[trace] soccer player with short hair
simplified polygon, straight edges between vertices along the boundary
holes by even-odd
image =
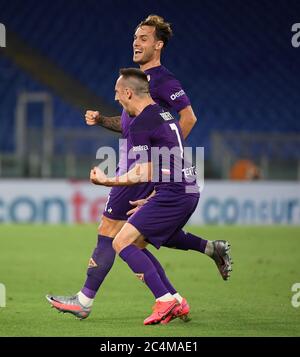
[[[47,296],[49,302],[58,309],[71,313],[81,318],[86,318],[89,314],[96,294],[113,264],[115,257],[115,252],[112,246],[113,240],[126,222],[130,214],[138,210],[142,204],[146,203],[153,193],[154,185],[150,183],[143,183],[136,186],[122,186],[112,187],[101,220],[98,230],[98,243],[89,262],[86,280],[82,289],[74,296],[69,297]],[[151,96],[156,103],[170,111],[179,113],[179,124],[185,139],[195,124],[196,119],[189,100],[180,83],[160,62],[161,52],[168,42],[172,35],[170,24],[164,21],[164,19],[156,15],[150,15],[137,26],[134,36],[133,47],[133,60],[147,76]],[[231,265],[228,253],[229,245],[227,241],[208,241],[189,233],[179,231],[164,245],[183,250],[195,250],[208,255],[214,260],[224,280],[228,279],[231,269]],[[86,124],[91,125],[97,124],[114,131],[121,132],[124,139],[128,139],[130,123],[134,120],[124,109],[120,117],[106,117],[95,111],[86,111]],[[127,147],[121,148],[121,155],[116,175],[121,177],[135,161],[128,158],[128,153],[131,148],[131,143],[127,140]],[[152,254],[146,248],[141,251],[152,260],[165,283],[180,302],[185,305],[186,301],[178,293],[169,282],[163,270]],[[136,204],[136,209],[131,207]]]
[[[182,307],[161,278],[152,260],[134,244],[150,243],[158,249],[184,226],[196,208],[200,196],[195,175],[191,169],[192,164],[187,163],[184,157],[183,138],[179,124],[169,112],[161,107],[151,98],[146,74],[138,69],[130,68],[120,70],[120,76],[116,83],[115,90],[115,98],[132,118],[129,127],[129,140],[132,147],[131,153],[140,156],[133,169],[120,176],[109,178],[96,166],[91,170],[90,179],[95,184],[114,187],[123,186],[130,186],[146,182],[154,181],[155,194],[133,215],[127,221],[113,241],[113,248],[128,265],[134,273],[139,275],[155,296],[156,302],[152,314],[143,321],[145,325],[167,322],[181,314]],[[167,160],[159,155],[155,157],[152,148],[167,149],[173,154],[168,156]],[[194,189],[186,191],[188,185]],[[154,172],[159,173],[154,177]]]

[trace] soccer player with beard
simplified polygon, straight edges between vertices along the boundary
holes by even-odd
[[[48,301],[59,310],[71,313],[80,318],[86,318],[90,313],[93,302],[98,290],[113,264],[115,257],[115,252],[112,246],[113,240],[126,222],[129,214],[137,211],[140,207],[154,192],[154,186],[151,182],[132,186],[118,186],[111,189],[101,220],[98,230],[98,243],[89,262],[87,273],[87,278],[82,289],[75,296],[47,296]],[[170,25],[157,15],[150,15],[137,26],[134,36],[133,47],[133,60],[147,76],[149,83],[151,97],[158,104],[169,111],[179,113],[179,123],[184,139],[189,134],[196,121],[189,99],[182,88],[180,82],[162,65],[160,60],[162,51],[173,34]],[[231,262],[228,254],[229,244],[225,241],[208,241],[189,233],[180,230],[162,245],[184,250],[195,250],[210,256],[216,264],[223,279],[227,281],[231,270]],[[129,129],[132,118],[123,110],[122,115],[117,117],[105,117],[98,112],[89,110],[85,115],[87,125],[99,125],[111,130],[122,133],[122,138],[128,139]],[[141,245],[141,251],[152,261],[165,285],[172,294],[182,305],[183,310],[188,314],[189,307],[185,299],[181,297],[166,277],[164,270],[153,255]],[[130,142],[127,140],[127,147],[122,147],[120,159],[116,174],[120,176],[126,173],[135,161],[128,158],[128,153],[131,148]],[[133,204],[136,208],[132,209]]]

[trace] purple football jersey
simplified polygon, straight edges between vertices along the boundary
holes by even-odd
[[[186,95],[179,82],[172,73],[167,70],[164,66],[158,66],[145,71],[148,77],[151,97],[160,105],[173,113],[174,112],[179,112],[190,104],[189,98]],[[147,197],[154,190],[154,183],[148,183],[132,186],[117,186],[112,188],[103,214],[108,217],[117,220],[126,220],[129,218],[126,214],[132,207],[129,202],[129,199],[133,201]],[[119,162],[116,174],[121,175],[128,171],[135,161],[134,159],[128,159],[128,154],[132,147],[130,140],[128,140],[129,132],[129,126],[133,119],[123,110],[121,117],[122,133],[122,138],[127,140],[127,146],[124,141],[122,145],[121,143]]]
[[[182,88],[180,83],[174,76],[174,75],[163,66],[158,66],[145,71],[148,78],[150,90],[150,94],[154,101],[162,107],[171,112],[179,112],[186,107],[190,105],[190,101]],[[128,151],[132,148],[129,141],[127,143],[127,147],[123,144],[120,149],[120,153],[119,166],[117,172],[120,175],[125,174],[135,161],[128,158]],[[129,129],[130,123],[132,122],[133,118],[128,115],[124,109],[121,116],[122,136],[123,139],[128,139]]]
[[[135,156],[139,163],[146,162],[152,162],[154,175],[153,179],[156,188],[162,185],[165,187],[184,187],[188,185],[196,185],[196,175],[192,165],[188,160],[184,158],[184,141],[181,130],[177,120],[167,111],[157,104],[149,105],[137,116],[132,120],[129,129],[129,139],[132,149],[130,156]]]

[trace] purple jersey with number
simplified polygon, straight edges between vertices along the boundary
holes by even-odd
[[[136,212],[129,218],[128,222],[134,226],[143,236],[144,238],[158,249],[163,245],[186,224],[196,208],[200,197],[199,190],[196,181],[196,176],[192,166],[184,156],[183,143],[183,139],[180,127],[178,123],[169,112],[165,110],[157,104],[149,105],[137,116],[130,123],[129,136],[133,148],[132,153],[138,156],[136,163],[151,162],[153,167],[156,193]]]
[[[153,166],[153,180],[156,190],[162,188],[182,189],[188,186],[195,186],[194,192],[197,193],[196,176],[193,165],[184,156],[184,141],[178,121],[174,119],[170,112],[165,110],[157,104],[149,105],[136,117],[132,121],[129,128],[129,140],[133,151],[129,154],[136,158],[138,163],[152,162]]]
[[[167,70],[164,66],[158,66],[145,71],[148,78],[150,89],[150,93],[155,102],[167,110],[178,113],[183,109],[190,105],[189,99],[182,88],[180,82],[176,79],[172,73]],[[133,201],[146,197],[154,190],[154,183],[147,183],[133,186],[125,186],[113,187],[110,192],[106,206],[103,214],[107,217],[117,220],[127,220],[126,212],[133,208],[130,204],[129,200]],[[128,159],[128,154],[132,147],[129,137],[129,127],[134,118],[131,117],[123,110],[121,117],[122,133],[122,139],[127,139],[127,145],[123,142],[120,148],[120,154],[119,163],[116,174],[121,175],[128,171],[135,161],[134,159]]]
[[[158,66],[145,71],[149,82],[150,94],[154,101],[166,110],[173,112],[178,112],[190,105],[189,99],[182,88],[180,82],[176,79],[172,73],[167,70],[164,66]],[[128,171],[129,167],[131,167],[135,160],[128,160],[128,153],[132,146],[128,140],[127,146],[123,145],[120,150],[121,152],[117,174],[121,175]],[[121,116],[122,134],[122,139],[128,139],[129,127],[133,119],[131,118],[124,109]]]

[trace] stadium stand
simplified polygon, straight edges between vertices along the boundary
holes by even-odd
[[[164,63],[181,81],[191,99],[199,121],[188,141],[193,146],[205,146],[209,175],[216,176],[224,175],[218,167],[219,158],[214,153],[214,133],[222,136],[223,143],[232,159],[246,157],[260,163],[263,157],[272,160],[291,160],[296,163],[300,161],[299,139],[300,129],[300,108],[298,104],[299,83],[296,75],[299,52],[291,46],[291,25],[295,20],[295,8],[300,7],[296,0],[290,8],[281,0],[276,1],[276,6],[267,0],[242,2],[233,0],[228,7],[228,1],[191,1],[184,8],[184,13],[178,12],[183,2],[162,0],[157,5],[148,0],[142,3],[134,0],[130,2],[115,0],[111,2],[79,1],[41,1],[27,0],[26,5],[14,0],[8,3],[0,2],[0,21],[6,24],[8,32],[44,58],[46,63],[62,73],[62,80],[73,79],[95,97],[101,99],[110,110],[119,110],[114,101],[114,84],[119,67],[132,66],[131,55],[132,36],[136,24],[150,13],[159,13],[172,23],[175,35],[166,50]],[[2,48],[0,60],[1,127],[0,132],[0,151],[14,151],[14,136],[6,134],[15,132],[14,117],[17,95],[20,91],[33,91],[50,92],[53,99],[55,128],[80,128],[86,131],[81,115],[87,107],[72,96],[67,98],[46,78],[38,79],[17,63],[20,55],[17,51],[8,57]],[[99,141],[115,145],[116,136],[105,133],[93,139],[94,145],[76,144],[77,151],[86,155],[94,154]],[[30,123],[39,123],[40,105],[31,105]],[[274,150],[276,140],[269,143],[269,134],[283,134],[280,150]],[[246,132],[251,138],[247,147],[239,140],[240,132]],[[56,139],[55,150],[61,154],[65,152],[63,140]],[[298,135],[294,140],[289,140],[289,134]]]

